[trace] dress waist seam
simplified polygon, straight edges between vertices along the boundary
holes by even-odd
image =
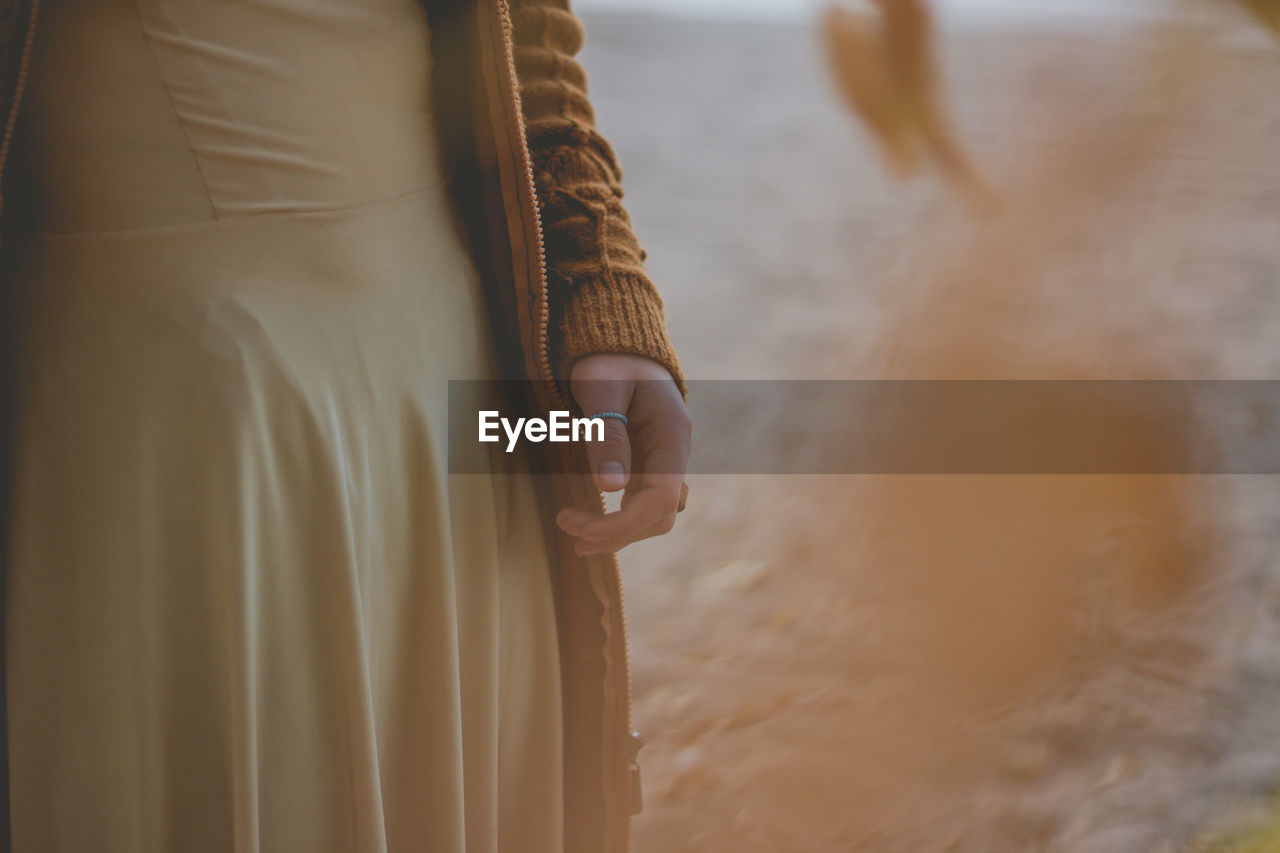
[[[450,173],[435,183],[393,196],[347,205],[285,207],[242,214],[236,214],[203,221],[111,229],[99,229],[83,231],[28,231],[21,234],[20,239],[41,243],[110,240],[170,235],[174,236],[247,227],[274,222],[307,221],[322,221],[327,218],[338,218],[354,214],[371,214],[446,190],[452,177]]]

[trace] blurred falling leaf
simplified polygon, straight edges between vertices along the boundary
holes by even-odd
[[[1266,26],[1280,36],[1280,0],[1238,0]]]
[[[863,15],[835,3],[827,7],[821,25],[828,58],[836,82],[853,112],[862,120],[880,146],[893,171],[901,177],[917,175],[930,161],[974,202],[985,207],[992,203],[991,195],[958,141],[942,103],[935,52],[933,16],[924,0],[873,0],[878,15]]]

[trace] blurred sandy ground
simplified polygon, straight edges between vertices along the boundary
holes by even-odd
[[[1275,478],[920,478],[698,476],[677,533],[624,551],[637,727],[650,742],[642,754],[646,808],[636,824],[637,851],[1168,851],[1186,849],[1199,832],[1262,808],[1280,781],[1280,491]],[[934,181],[897,185],[837,101],[809,27],[588,14],[585,58],[601,127],[617,148],[626,174],[627,202],[666,301],[672,330],[691,378],[1280,378],[1280,50],[1245,30],[1220,30],[1207,40],[1151,42],[1152,30],[1110,22],[1066,28],[947,33],[942,44],[954,116],[980,164],[1011,204],[1002,221],[980,226]],[[821,422],[823,412],[760,411],[764,423]],[[1193,75],[1152,75],[1171,54],[1195,62]]]

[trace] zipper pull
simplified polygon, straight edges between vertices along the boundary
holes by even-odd
[[[643,800],[640,768],[638,762],[638,753],[645,744],[644,738],[637,731],[632,731],[629,736],[630,744],[630,777],[631,799],[631,811],[632,815],[640,814],[643,809]]]

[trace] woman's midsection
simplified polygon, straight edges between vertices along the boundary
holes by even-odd
[[[212,3],[202,0],[62,0],[43,11],[20,128],[18,162],[30,179],[33,231],[52,233],[92,232],[191,224],[266,213],[340,209],[403,195],[440,183],[447,172],[436,143],[430,99],[430,32],[419,0],[244,0]]]

